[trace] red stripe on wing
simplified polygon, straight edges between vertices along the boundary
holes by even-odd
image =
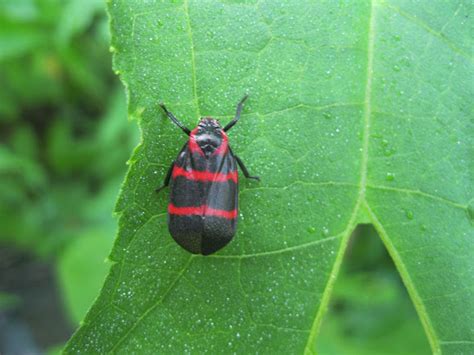
[[[222,141],[220,146],[215,150],[213,154],[216,155],[223,155],[227,153],[228,149],[228,138],[225,132],[223,131],[221,131],[222,137]]]
[[[172,177],[175,178],[179,176],[183,176],[189,180],[205,181],[214,182],[225,182],[229,180],[233,180],[236,184],[238,180],[238,175],[237,171],[235,171],[225,174],[206,171],[190,170],[186,170],[178,166],[174,166],[173,170]]]
[[[238,211],[235,209],[231,211],[216,209],[209,207],[206,205],[196,206],[180,207],[174,206],[171,202],[168,206],[168,213],[175,215],[190,215],[211,216],[220,217],[228,219],[236,219]]]
[[[189,148],[192,153],[197,153],[202,156],[204,156],[204,153],[196,141],[196,135],[198,131],[198,127],[196,127],[196,128],[192,130],[190,135],[188,144]],[[228,138],[225,132],[221,130],[222,137],[222,141],[220,145],[213,153],[213,155],[224,155],[228,150]]]
[[[202,156],[204,156],[204,153],[199,146],[196,141],[196,137],[195,136],[198,130],[197,126],[196,128],[192,130],[189,138],[189,142],[188,144],[189,148],[192,153],[197,153],[201,155]]]

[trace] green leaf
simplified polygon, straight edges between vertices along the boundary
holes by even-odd
[[[402,1],[342,2],[285,1],[202,1],[144,2],[112,1],[109,6],[116,68],[129,92],[129,114],[139,119],[143,143],[135,150],[117,207],[120,216],[118,236],[110,257],[115,262],[97,301],[66,348],[66,352],[232,353],[314,352],[318,333],[351,232],[361,222],[372,222],[402,277],[435,353],[472,353],[474,348],[474,249],[472,245],[472,187],[472,116],[473,66],[469,3],[436,1],[416,3]],[[157,103],[162,101],[189,126],[194,126],[200,116],[211,115],[226,121],[232,118],[235,105],[246,91],[251,95],[241,121],[230,133],[231,144],[253,173],[261,175],[262,183],[241,181],[239,231],[232,243],[214,256],[192,256],[173,243],[166,226],[167,193],[155,194],[154,189],[162,182],[166,169],[186,139],[161,112]]]

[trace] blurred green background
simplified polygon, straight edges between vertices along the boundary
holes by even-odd
[[[107,17],[103,0],[0,0],[0,316],[0,354],[57,352],[75,329],[98,293],[108,269],[106,258],[115,234],[116,221],[112,216],[113,205],[126,170],[126,161],[139,139],[137,125],[128,121],[123,88],[112,71]],[[326,354],[421,354],[430,352],[423,330],[396,270],[374,230],[369,226],[360,226],[355,232],[334,291],[330,308],[318,339],[320,352]]]
[[[113,205],[126,169],[127,158],[138,141],[138,127],[127,120],[126,105],[122,85],[111,70],[111,56],[108,49],[109,44],[108,21],[103,0],[74,0],[70,1],[48,0],[0,0],[0,7],[0,311],[0,353],[38,353],[63,344],[77,325],[98,293],[109,266],[105,262],[114,237],[117,222],[112,216]]]

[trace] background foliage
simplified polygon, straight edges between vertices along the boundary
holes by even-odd
[[[127,120],[124,91],[111,69],[111,57],[109,51],[108,21],[102,0],[75,0],[65,1],[43,0],[0,1],[0,271],[0,312],[10,326],[17,323],[21,326],[12,330],[6,325],[0,329],[0,352],[9,353],[15,345],[31,344],[20,352],[37,352],[57,343],[63,343],[82,318],[97,294],[108,268],[105,261],[115,234],[116,222],[111,216],[118,190],[126,168],[125,163],[138,140],[137,128]],[[22,334],[22,329],[27,329],[29,342],[14,334]],[[57,313],[43,304],[53,303]],[[59,297],[51,296],[59,292]]]

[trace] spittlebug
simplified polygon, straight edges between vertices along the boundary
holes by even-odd
[[[163,185],[155,191],[159,191],[171,183],[168,210],[168,226],[170,234],[179,245],[191,253],[207,255],[214,253],[229,243],[235,235],[236,231],[238,212],[238,164],[246,178],[260,180],[258,176],[251,176],[240,158],[233,153],[228,143],[227,132],[238,122],[247,94],[237,105],[235,116],[223,129],[218,120],[211,117],[202,117],[196,128],[191,131],[186,127],[166,108],[164,104],[160,104],[166,114],[189,138],[170,167],[165,178]]]

